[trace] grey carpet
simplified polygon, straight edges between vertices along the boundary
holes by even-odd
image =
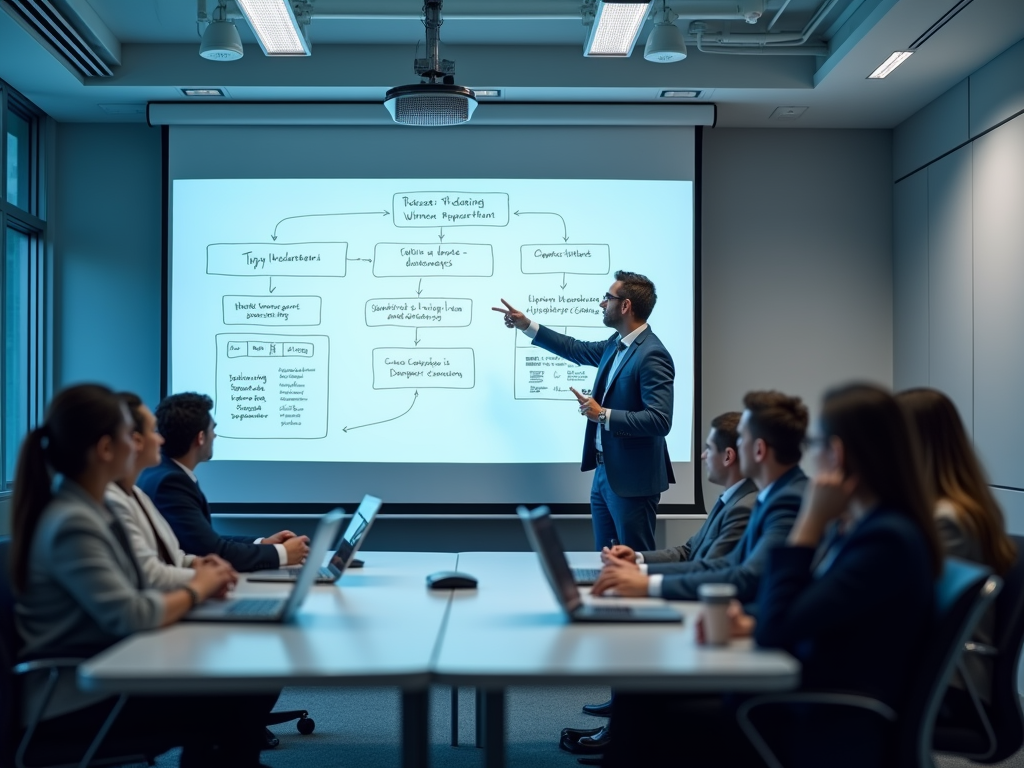
[[[271,727],[281,741],[280,747],[263,752],[262,761],[273,768],[395,768],[400,765],[400,724],[401,698],[398,690],[377,688],[358,689],[286,688],[275,709],[307,709],[317,724],[313,735],[300,736],[292,722]],[[562,727],[594,727],[605,721],[582,715],[580,705],[608,699],[608,688],[579,687],[575,688],[511,688],[507,698],[507,764],[512,768],[575,768],[575,757],[557,748],[558,735]],[[438,686],[431,689],[430,765],[434,768],[471,768],[482,765],[482,751],[474,747],[474,689],[460,689],[460,747],[450,747],[450,688]],[[936,768],[968,768],[977,764],[959,758],[936,756]],[[997,765],[1001,768],[1024,768],[1024,750]],[[158,768],[172,768],[178,764],[176,750],[159,757]]]

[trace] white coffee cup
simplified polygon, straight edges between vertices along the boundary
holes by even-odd
[[[705,583],[698,586],[698,594],[704,606],[704,638],[707,645],[727,645],[730,639],[730,623],[727,613],[728,606],[737,593],[737,589],[735,585],[727,583]]]

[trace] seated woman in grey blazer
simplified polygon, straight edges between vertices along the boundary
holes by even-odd
[[[157,429],[156,418],[136,394],[123,392],[117,395],[126,406],[132,421],[132,438],[135,448],[135,460],[125,476],[108,485],[104,500],[121,522],[127,534],[135,557],[150,587],[162,590],[173,590],[189,583],[195,576],[193,562],[228,563],[215,555],[199,558],[182,550],[172,529],[147,495],[135,483],[142,470],[160,464],[160,448],[164,441]]]
[[[193,562],[193,578],[168,593],[149,588],[122,526],[103,499],[106,488],[114,479],[126,476],[135,456],[131,421],[123,404],[111,390],[98,385],[78,385],[59,392],[48,407],[45,421],[25,437],[18,460],[12,512],[12,579],[15,595],[15,623],[21,642],[20,661],[50,657],[88,657],[137,632],[174,624],[196,604],[229,588],[236,575],[225,563]],[[264,722],[277,695],[251,697],[132,697],[116,720],[97,757],[117,753],[119,744],[145,745],[154,754],[182,745],[181,766],[233,765],[257,767]],[[114,699],[85,698],[74,685],[73,673],[59,685],[32,743],[88,743],[114,705]],[[23,712],[33,711],[43,681],[29,678],[23,687]],[[32,749],[25,758],[32,763]],[[53,487],[51,477],[60,476]]]
[[[898,394],[897,399],[917,436],[923,462],[925,482],[935,500],[935,517],[941,541],[947,555],[983,564],[1002,576],[1013,566],[1017,555],[1013,542],[1007,534],[1003,514],[990,489],[987,479],[955,406],[945,394],[930,388],[916,388]],[[980,654],[965,654],[962,659],[962,669],[982,701],[990,705],[994,658]],[[940,717],[958,720],[973,718],[973,705],[966,690],[964,678],[958,672],[947,692]],[[994,605],[981,620],[973,636],[975,642],[992,645],[995,626]]]

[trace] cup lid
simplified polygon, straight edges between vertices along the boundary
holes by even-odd
[[[728,583],[705,583],[698,586],[698,595],[702,598],[715,598],[722,599],[735,597],[737,593],[737,588],[734,584]]]

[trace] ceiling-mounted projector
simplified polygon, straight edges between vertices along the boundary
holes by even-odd
[[[421,83],[395,87],[387,92],[384,104],[396,123],[405,125],[436,126],[458,125],[469,121],[477,105],[475,94],[471,89],[454,84],[455,65],[453,61],[439,58],[439,29],[442,23],[441,14],[443,0],[425,0],[424,5],[424,25],[426,29],[426,57],[415,59],[414,71],[424,79]]]

